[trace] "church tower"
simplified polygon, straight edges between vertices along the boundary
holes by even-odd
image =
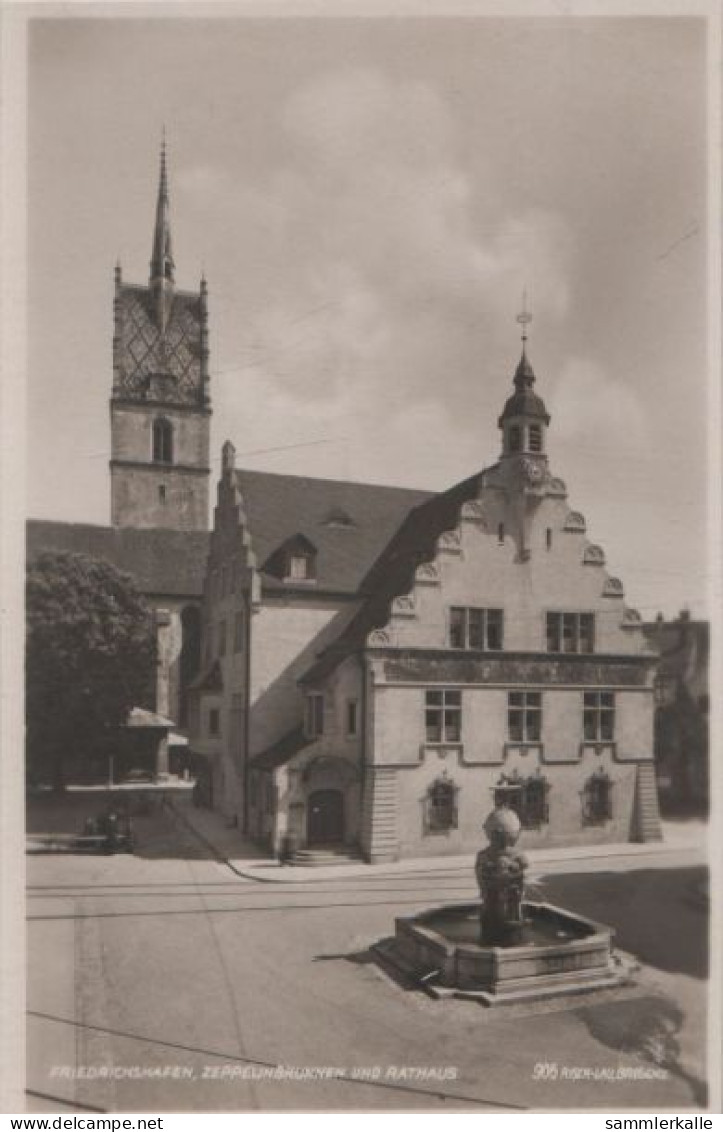
[[[161,150],[160,173],[148,286],[124,283],[119,263],[115,271],[113,362],[113,384],[110,405],[111,427],[111,524],[117,527],[207,530],[208,510],[210,408],[207,293],[205,277],[197,293],[176,288],[170,224],[165,140]]]

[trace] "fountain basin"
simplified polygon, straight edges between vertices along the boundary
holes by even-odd
[[[446,905],[396,919],[392,960],[418,980],[432,993],[477,998],[490,1005],[562,994],[579,993],[628,982],[628,972],[615,962],[612,951],[613,932],[611,928],[549,904],[524,902],[522,906],[524,925],[522,942],[506,946],[489,946],[478,942],[480,903]]]

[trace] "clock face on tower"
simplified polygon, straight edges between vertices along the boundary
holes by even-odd
[[[525,458],[522,462],[522,470],[525,481],[532,485],[537,485],[541,483],[544,477],[544,469],[541,463],[532,459]]]

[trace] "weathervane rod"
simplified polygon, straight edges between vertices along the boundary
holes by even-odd
[[[527,308],[527,288],[524,286],[522,298],[522,311],[516,316],[516,320],[522,327],[522,336],[523,350],[527,340],[527,327],[531,322],[533,317]]]

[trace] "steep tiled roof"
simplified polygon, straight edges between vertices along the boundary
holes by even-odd
[[[302,677],[303,682],[313,683],[324,678],[345,657],[362,648],[369,631],[386,623],[392,598],[408,592],[412,585],[415,571],[419,564],[434,557],[437,539],[443,532],[456,526],[462,504],[477,497],[484,472],[479,472],[442,493],[429,497],[410,512],[361,582],[361,590],[368,595],[367,599],[339,636]]]
[[[30,519],[27,524],[27,557],[30,562],[46,551],[69,551],[103,559],[131,575],[141,593],[160,596],[201,597],[209,540],[208,533],[157,529],[116,528],[101,526]]]
[[[268,748],[251,759],[250,764],[254,769],[269,771],[283,765],[302,749],[310,744],[313,740],[305,736],[302,725],[297,725],[289,732],[274,743]]]
[[[264,589],[287,591],[295,586],[284,582],[275,566],[275,551],[297,535],[301,535],[316,551],[316,582],[296,584],[306,592],[356,593],[364,577],[411,509],[432,497],[429,492],[392,487],[243,470],[238,470],[235,477],[242,496]]]
[[[146,396],[153,376],[157,374],[166,375],[173,381],[173,394],[165,393],[165,398],[196,405],[204,392],[200,378],[201,326],[202,322],[200,294],[178,290],[174,292],[165,333],[161,332],[155,318],[152,294],[148,287],[134,284],[120,284],[117,291],[116,304],[117,331],[114,352],[115,377],[113,396],[140,399]]]

